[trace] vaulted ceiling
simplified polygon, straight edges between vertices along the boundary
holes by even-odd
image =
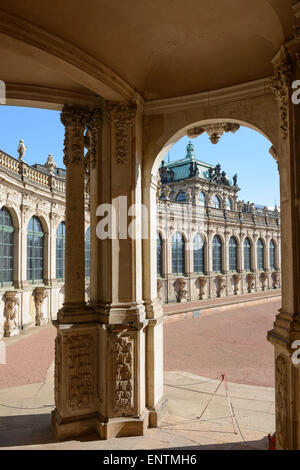
[[[272,72],[271,61],[284,41],[292,39],[295,20],[292,8],[293,0],[101,0],[25,0],[1,0],[0,23],[0,54],[1,60],[0,79],[14,86],[38,86],[44,89],[68,90],[73,95],[102,96],[110,98],[128,97],[137,91],[146,101],[189,94],[221,88],[269,76]]]

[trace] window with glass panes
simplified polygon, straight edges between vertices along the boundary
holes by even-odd
[[[231,237],[229,241],[229,270],[232,271],[237,271],[237,242],[235,238],[236,237]]]
[[[157,275],[160,277],[162,277],[162,239],[160,233],[157,233]]]
[[[221,272],[222,270],[222,243],[220,237],[216,235],[213,239],[212,246],[212,257],[213,271],[216,272]]]
[[[204,273],[204,241],[201,235],[200,234],[196,234],[194,238],[193,245],[193,251],[194,271],[196,273]]]
[[[85,237],[85,277],[88,278],[90,277],[90,227],[86,230]]]
[[[205,206],[205,194],[202,192],[200,192],[198,198],[200,207],[201,206]]]
[[[246,238],[244,241],[244,270],[249,271],[251,271],[251,244],[249,238]]]
[[[221,208],[221,203],[219,197],[215,196],[213,199],[213,207],[216,208]]]
[[[28,225],[27,236],[27,280],[32,282],[39,281],[43,281],[44,261],[44,231],[41,222],[37,217],[33,216],[30,220]]]
[[[269,257],[270,269],[275,270],[275,244],[272,239],[270,242],[269,249]]]
[[[12,219],[10,214],[8,210],[3,207],[0,211],[0,283],[2,286],[12,284],[13,280],[13,244],[14,228]]]
[[[187,200],[186,194],[185,192],[181,192],[177,195],[176,200],[177,201],[182,202],[186,202]]]
[[[260,238],[257,243],[257,266],[258,270],[264,270],[264,245],[262,240]]]
[[[61,222],[58,226],[56,234],[56,278],[59,279],[63,280],[65,276],[65,223]]]
[[[183,236],[179,233],[177,232],[173,235],[172,242],[172,273],[175,274],[184,274],[185,270],[185,245]]]

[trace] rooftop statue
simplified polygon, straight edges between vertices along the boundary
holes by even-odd
[[[24,145],[24,140],[21,139],[18,146],[17,151],[19,155],[19,160],[22,161],[24,157],[26,152],[27,146]]]
[[[236,173],[233,177],[233,182],[234,186],[237,186],[237,180],[238,176]]]
[[[167,178],[168,172],[167,168],[165,167],[165,163],[166,162],[162,161],[162,165],[159,169],[160,178],[162,183],[163,183],[167,182]]]
[[[55,161],[54,160],[53,156],[50,154],[49,153],[46,163],[45,167],[46,166],[49,170],[50,174],[54,174],[57,167],[57,165]]]

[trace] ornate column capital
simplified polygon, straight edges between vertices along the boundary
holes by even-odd
[[[62,124],[66,127],[78,127],[85,128],[87,123],[90,116],[90,110],[86,107],[80,106],[76,106],[64,105],[60,117]]]
[[[108,118],[111,123],[115,128],[116,132],[116,143],[115,156],[116,162],[118,166],[122,166],[126,163],[127,159],[127,155],[129,150],[129,128],[133,125],[136,113],[137,107],[135,103],[131,102],[117,102],[107,101],[106,106],[106,110]]]
[[[65,105],[62,110],[60,118],[62,123],[65,127],[64,150],[64,157],[63,161],[66,166],[71,162],[75,164],[80,163],[83,159],[83,133],[88,121],[90,116],[90,112],[88,108],[79,106],[73,106]]]
[[[286,140],[288,135],[288,113],[289,97],[291,88],[292,78],[292,72],[293,68],[291,59],[287,54],[279,66],[275,67],[274,75],[273,76],[269,83],[270,87],[279,103],[280,109],[280,114],[281,124],[280,126],[281,136],[283,140]]]

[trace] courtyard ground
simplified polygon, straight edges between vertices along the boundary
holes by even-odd
[[[17,337],[5,339],[8,364],[0,366],[0,448],[69,449],[130,449],[185,448],[214,449],[267,448],[266,435],[274,431],[273,349],[266,341],[266,331],[271,328],[277,311],[280,307],[279,297],[241,305],[221,307],[200,311],[200,317],[193,319],[189,314],[169,317],[165,324],[164,349],[164,379],[165,393],[169,401],[169,412],[159,429],[149,429],[144,437],[115,439],[108,441],[100,441],[94,436],[62,443],[56,441],[49,427],[50,413],[54,406],[53,393],[54,347],[55,327],[49,326],[24,332]],[[221,373],[225,373],[228,380],[232,403],[237,420],[234,433],[223,383],[215,396],[214,391],[219,383]],[[209,405],[200,421],[199,416],[209,401]]]

